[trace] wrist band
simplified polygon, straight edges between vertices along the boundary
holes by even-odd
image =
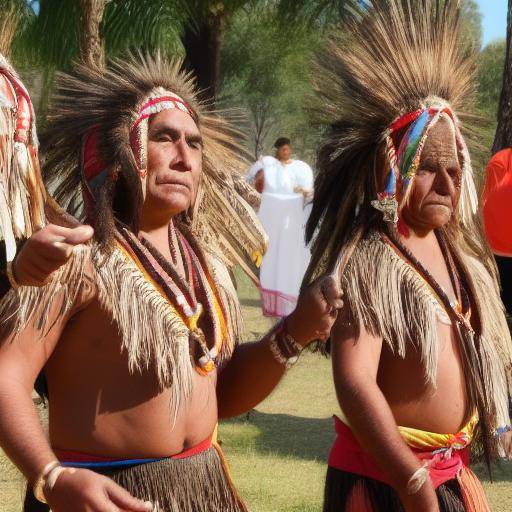
[[[9,261],[11,262],[7,262],[6,269],[6,274],[11,287],[14,290],[18,289],[21,286],[17,281],[14,274],[14,261]]]
[[[288,369],[296,363],[303,348],[286,332],[285,320],[282,320],[270,331],[268,341],[270,350],[276,361],[284,366]]]
[[[424,463],[424,465],[417,470],[411,477],[408,482],[406,487],[406,491],[408,495],[413,495],[419,492],[427,480],[429,474],[428,469],[428,463]]]
[[[64,467],[59,465],[52,470],[50,472],[47,476],[46,481],[44,488],[45,490],[52,491],[54,487],[62,473],[67,472],[71,474],[75,473],[77,470],[74,468]]]
[[[46,465],[37,479],[33,487],[33,493],[35,498],[40,502],[46,504],[46,499],[44,494],[44,490],[48,477],[52,471],[61,466],[59,461],[56,460]]]

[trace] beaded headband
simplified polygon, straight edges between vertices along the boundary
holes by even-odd
[[[396,224],[398,220],[400,208],[404,205],[420,163],[421,155],[430,130],[439,120],[445,114],[455,125],[457,144],[460,145],[461,135],[451,108],[446,105],[434,105],[429,107],[416,110],[400,117],[392,123],[386,133],[386,152],[389,165],[389,174],[384,191],[380,192],[376,200],[372,201],[372,206],[383,213],[384,221]],[[397,185],[399,181],[402,185],[400,203],[397,197]]]
[[[188,103],[179,96],[162,88],[158,87],[151,92],[138,110],[137,116],[133,119],[130,128],[130,145],[137,163],[138,172],[141,177],[145,177],[147,172],[147,143],[148,123],[149,117],[165,110],[171,110],[178,109],[190,115],[195,122],[197,122],[197,116]],[[101,128],[98,124],[84,135],[82,145],[82,174],[84,181],[84,194],[87,204],[94,204],[102,187],[108,176],[108,170],[100,156],[99,147]]]

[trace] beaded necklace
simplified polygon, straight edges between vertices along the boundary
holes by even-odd
[[[196,370],[202,374],[211,373],[216,367],[216,360],[222,348],[224,336],[222,327],[223,323],[219,317],[222,311],[209,279],[204,269],[205,267],[185,237],[170,222],[169,229],[169,238],[171,261],[167,260],[147,239],[137,237],[128,229],[121,227],[118,232],[118,244],[125,254],[132,259],[147,278],[152,281],[156,288],[170,303],[181,317],[189,330],[191,356],[196,362]],[[204,329],[210,334],[214,344],[209,348]],[[180,265],[183,270],[179,271]]]

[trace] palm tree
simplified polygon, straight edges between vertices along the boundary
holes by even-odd
[[[81,60],[85,63],[91,65],[104,65],[104,51],[103,42],[100,29],[106,5],[108,0],[80,0],[81,12],[82,29],[79,33],[79,43]]]

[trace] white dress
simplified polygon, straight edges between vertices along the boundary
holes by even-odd
[[[260,271],[260,286],[263,313],[267,316],[282,317],[291,313],[295,308],[302,279],[310,259],[309,249],[305,246],[305,224],[311,207],[304,204],[304,195],[294,192],[296,186],[308,191],[313,191],[313,172],[309,165],[299,160],[293,160],[288,164],[284,165],[274,157],[268,156],[262,158],[252,166],[247,175],[247,179],[253,180],[259,170],[264,169],[264,185],[259,215],[260,220],[269,238],[268,250],[263,259]]]

